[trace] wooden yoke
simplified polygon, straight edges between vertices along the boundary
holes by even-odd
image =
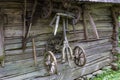
[[[92,17],[88,11],[88,15],[90,23],[93,29],[93,31],[97,39],[99,39],[99,37],[97,29],[94,21]]]
[[[4,14],[1,10],[0,12],[0,63],[3,67],[4,65],[4,56],[5,58],[4,54],[5,56],[4,51],[4,33],[3,35],[4,31],[3,29],[4,21]]]

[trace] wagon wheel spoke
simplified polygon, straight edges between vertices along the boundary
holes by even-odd
[[[51,51],[47,51],[49,52],[45,53],[44,60],[45,65],[47,72],[48,70],[49,75],[56,74],[57,74],[57,61],[54,55]]]
[[[86,58],[84,49],[82,47],[76,46],[73,51],[74,57],[74,61],[77,66],[84,66],[86,62]]]

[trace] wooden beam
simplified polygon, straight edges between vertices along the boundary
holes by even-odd
[[[88,40],[88,32],[86,24],[87,24],[86,21],[85,17],[86,19],[86,15],[85,6],[83,4],[82,9],[82,15],[83,23],[84,35],[84,39],[87,40]]]
[[[97,29],[94,21],[92,17],[88,11],[88,15],[90,23],[93,29],[93,31],[97,39],[99,39],[99,37]]]
[[[3,28],[4,22],[4,15],[3,11],[0,11],[0,62],[3,67],[4,65],[4,54],[5,56],[4,51],[4,33],[2,32],[4,32]]]
[[[116,53],[116,47],[118,47],[118,29],[119,25],[117,17],[117,14],[114,7],[111,9],[112,13],[113,23],[113,27],[112,40],[112,50],[113,54]]]
[[[24,0],[24,20],[23,33],[23,37],[25,37],[26,29],[26,17],[27,5],[27,0]]]

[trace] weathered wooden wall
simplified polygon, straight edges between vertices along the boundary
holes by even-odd
[[[44,76],[45,70],[44,72],[43,59],[43,55],[45,52],[45,47],[46,43],[50,36],[53,36],[53,28],[50,27],[49,24],[52,17],[48,19],[41,19],[37,13],[36,16],[35,14],[32,28],[30,32],[30,35],[38,35],[39,33],[39,36],[35,38],[36,47],[39,66],[38,68],[34,67],[33,55],[32,50],[32,43],[30,40],[27,44],[27,47],[24,53],[23,54],[22,45],[23,25],[22,17],[23,13],[23,7],[21,3],[15,3],[9,2],[5,4],[0,3],[0,7],[3,8],[4,12],[7,16],[7,23],[4,23],[4,27],[5,45],[5,68],[0,68],[0,78],[6,79],[11,78],[11,80],[26,79],[31,75],[35,78],[37,76]],[[83,23],[81,22],[83,22],[82,17],[79,22],[76,26],[76,30],[79,32],[76,35],[76,36],[72,33],[68,33],[68,38],[70,42],[70,46],[72,46],[72,50],[76,45],[80,45],[85,49],[87,58],[87,62],[85,66],[81,68],[76,66],[75,67],[72,72],[73,79],[86,74],[90,73],[99,69],[106,65],[110,65],[109,64],[111,61],[111,52],[112,46],[111,42],[112,28],[113,26],[111,12],[109,5],[108,7],[101,5],[103,6],[96,7],[94,6],[90,8],[91,14],[94,20],[97,27],[98,32],[101,39],[100,40],[90,41],[84,41]],[[86,17],[87,22],[87,26],[89,39],[95,39],[92,29],[89,22],[88,17]],[[62,74],[62,72],[65,68],[64,66],[68,64],[58,64],[60,65],[59,70]],[[25,74],[26,73],[30,73],[27,77],[25,76],[20,76],[21,74]],[[70,25],[70,30],[72,30],[72,28]],[[63,79],[61,80],[65,80],[67,79]],[[19,77],[15,77],[18,76],[19,75]],[[7,6],[10,5],[12,6]],[[63,75],[58,75],[61,76]]]

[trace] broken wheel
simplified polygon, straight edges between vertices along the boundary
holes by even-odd
[[[52,52],[50,51],[49,51],[45,53],[44,59],[44,63],[47,70],[49,74],[49,75],[56,74],[57,74],[57,62],[56,58]]]
[[[77,66],[81,66],[80,67],[85,65],[86,61],[85,51],[82,47],[78,46],[76,46],[73,51],[74,57],[74,62]]]

